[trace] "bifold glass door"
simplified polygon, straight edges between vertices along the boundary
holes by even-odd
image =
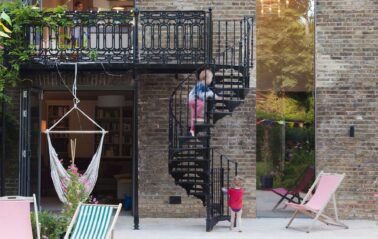
[[[20,115],[20,150],[19,185],[19,194],[25,196],[30,196],[34,194],[37,196],[38,201],[40,200],[41,172],[41,105],[42,99],[40,90],[32,88],[22,89],[21,92],[20,102],[21,106]]]

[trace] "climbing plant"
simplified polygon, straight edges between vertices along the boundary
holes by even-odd
[[[0,25],[3,30],[3,34],[0,32],[0,100],[6,100],[10,99],[3,93],[6,86],[15,86],[19,83],[20,77],[20,69],[22,64],[29,60],[29,59],[35,52],[35,46],[30,45],[27,41],[27,33],[29,26],[41,26],[37,28],[39,31],[43,31],[43,26],[48,26],[54,30],[58,30],[59,27],[67,27],[73,24],[65,15],[65,7],[58,7],[51,9],[47,9],[42,12],[38,7],[27,5],[18,0],[17,1],[0,3],[0,12],[3,12],[0,16]]]
[[[10,38],[9,37],[9,33],[11,33],[11,30],[5,24],[12,25],[12,23],[10,17],[4,12],[3,11],[0,15],[0,26],[1,28],[0,33],[0,37]]]

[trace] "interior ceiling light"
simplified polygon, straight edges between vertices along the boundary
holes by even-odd
[[[283,5],[286,7],[288,7],[290,2],[289,0],[260,0],[260,11],[262,15],[267,11],[269,12],[269,15],[276,14],[280,15],[281,11],[281,6]]]
[[[121,11],[125,10],[125,8],[120,6],[116,6],[112,8],[114,10]]]

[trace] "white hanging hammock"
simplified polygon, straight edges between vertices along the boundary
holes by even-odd
[[[73,87],[74,102],[74,106],[60,119],[53,125],[45,131],[47,137],[50,160],[51,171],[51,175],[54,186],[59,198],[63,203],[67,203],[66,193],[66,189],[70,181],[70,176],[60,161],[51,141],[50,134],[101,134],[101,138],[96,152],[93,156],[91,161],[87,169],[83,175],[79,177],[80,182],[86,182],[85,188],[88,195],[92,192],[94,187],[97,180],[99,168],[103,145],[104,138],[107,132],[103,128],[80,109],[78,107],[79,100],[76,96],[76,87],[77,65],[75,65],[75,79]],[[83,115],[96,126],[101,130],[53,130],[58,124],[74,110],[75,110]]]

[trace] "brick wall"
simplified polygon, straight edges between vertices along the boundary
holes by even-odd
[[[19,156],[18,152],[19,148],[19,113],[19,92],[20,92],[18,88],[12,88],[6,90],[6,94],[11,97],[11,101],[7,104],[6,109],[6,125],[5,154],[6,156],[4,160],[4,191],[5,195],[18,195],[18,186]]]
[[[346,173],[346,177],[338,193],[338,206],[343,218],[372,218],[378,214],[378,205],[372,196],[374,192],[378,192],[378,185],[373,182],[378,175],[378,51],[378,2],[371,0],[356,1],[352,0],[337,1],[333,0],[317,0],[316,33],[316,161],[317,171],[323,170],[329,172]],[[355,137],[349,137],[349,129],[351,125],[355,125]]]
[[[129,71],[128,73],[122,72],[116,72],[106,73],[102,71],[79,71],[78,73],[77,80],[78,90],[84,90],[89,89],[94,90],[94,87],[98,87],[97,90],[102,89],[108,89],[112,88],[117,90],[117,85],[118,86],[122,87],[118,90],[132,89],[132,75]],[[62,79],[56,71],[49,72],[47,71],[42,74],[39,72],[31,72],[24,76],[23,81],[27,83],[33,82],[32,85],[39,88],[46,90],[67,90],[67,85],[71,90],[74,79],[74,74],[73,70],[69,71],[61,71]],[[63,84],[62,77],[66,85]]]
[[[172,75],[143,75],[140,79],[139,116],[139,208],[141,217],[195,217],[204,216],[205,211],[200,200],[193,197],[188,197],[184,189],[175,185],[174,180],[170,175],[168,171],[168,136],[169,98],[175,88],[184,78],[180,77],[177,79]],[[169,196],[182,196],[182,204],[174,205],[168,204]]]
[[[141,10],[208,10],[209,8],[213,8],[214,18],[217,19],[238,19],[242,18],[246,15],[254,16],[255,8],[255,1],[251,0],[238,0],[234,1],[224,0],[217,1],[213,0],[178,0],[174,1],[170,0],[137,0],[136,6]]]

